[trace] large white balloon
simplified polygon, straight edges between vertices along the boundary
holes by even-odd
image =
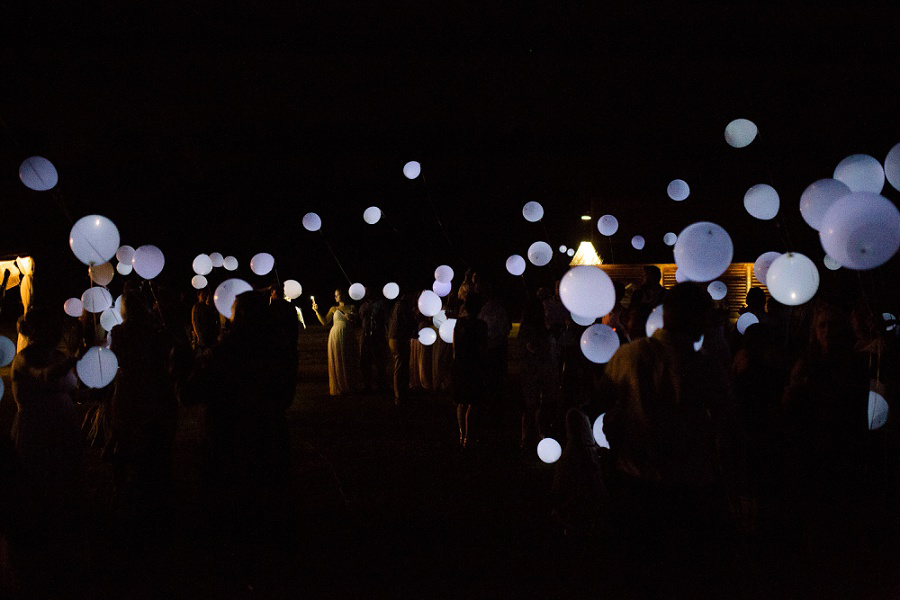
[[[731,264],[733,253],[733,245],[729,234],[719,225],[709,222],[699,222],[688,226],[679,235],[674,247],[674,257],[679,269],[683,269],[685,276],[692,281],[704,282],[713,280],[720,276]]]
[[[268,253],[258,253],[252,257],[250,264],[251,271],[256,274],[262,276],[269,274],[274,267],[275,261],[273,256]]]
[[[506,269],[511,275],[518,276],[524,273],[526,266],[526,262],[524,258],[517,254],[514,254],[509,257],[506,262]]]
[[[637,235],[632,238],[631,243],[634,249],[640,250],[644,248],[645,244],[645,240],[641,235]]]
[[[539,241],[533,243],[528,250],[528,258],[530,262],[536,266],[543,266],[549,263],[553,256],[552,248],[545,242]]]
[[[678,239],[676,234],[672,232],[669,232],[664,235],[663,240],[664,244],[670,246],[674,246]]]
[[[875,391],[869,391],[868,398],[868,422],[870,430],[876,430],[883,426],[887,421],[889,410],[888,404],[883,396]]]
[[[302,219],[302,224],[305,229],[312,232],[317,231],[321,228],[322,224],[321,218],[317,214],[313,212],[308,212]]]
[[[134,248],[128,245],[123,245],[118,248],[115,255],[116,259],[121,263],[132,263],[133,257],[135,252]]]
[[[215,307],[221,315],[228,319],[233,319],[233,306],[236,296],[245,292],[252,291],[252,286],[244,280],[237,278],[232,278],[224,281],[216,288],[213,299]]]
[[[366,289],[364,285],[358,282],[350,285],[348,292],[351,299],[355,301],[359,301],[364,297],[366,293]]]
[[[776,216],[778,212],[780,204],[780,199],[776,190],[771,186],[767,184],[757,184],[748,189],[744,197],[744,206],[748,213],[755,218],[762,220],[770,220]]]
[[[284,294],[290,301],[298,297],[302,294],[302,287],[300,283],[295,280],[289,279],[284,282],[283,287]]]
[[[207,275],[213,270],[213,264],[208,254],[199,254],[194,259],[192,263],[192,267],[195,274],[203,276]]]
[[[530,222],[536,222],[543,218],[544,210],[539,202],[531,201],[525,204],[522,210],[523,215],[526,220]]]
[[[806,222],[814,229],[818,231],[821,226],[821,222],[824,215],[833,203],[840,198],[851,193],[850,189],[841,181],[834,179],[827,178],[818,180],[807,187],[801,196],[800,205],[801,214]]]
[[[238,260],[233,256],[226,256],[223,260],[222,266],[228,271],[233,271],[237,270],[238,266]]]
[[[844,182],[852,192],[868,192],[880,194],[884,186],[885,176],[884,170],[880,162],[872,156],[861,154],[854,154],[842,160],[834,170],[833,178]]]
[[[584,317],[599,318],[609,313],[615,306],[615,289],[609,276],[600,268],[593,266],[574,266],[560,279],[559,292],[560,298],[563,304],[570,312]]]
[[[732,121],[726,126],[724,134],[726,142],[731,146],[735,148],[742,148],[747,146],[754,141],[758,133],[758,128],[753,122],[743,118],[739,118]]]
[[[819,233],[822,245],[828,255],[845,267],[857,270],[865,270],[874,268],[883,264],[895,254],[900,246],[900,212],[894,204],[879,194],[867,192],[855,192],[841,198],[834,202],[822,219],[822,226]]]
[[[764,285],[767,285],[766,280],[768,271],[771,265],[777,258],[782,254],[778,252],[770,251],[764,253],[758,257],[754,264],[754,274],[757,280]]]
[[[454,276],[454,271],[450,266],[446,265],[440,265],[435,271],[434,276],[435,280],[439,281],[443,283],[450,283]]]
[[[581,350],[584,355],[589,361],[599,364],[607,363],[612,357],[618,349],[620,344],[618,336],[612,328],[606,325],[600,324],[595,324],[588,327],[582,334],[580,341]]]
[[[727,286],[724,282],[716,280],[712,282],[708,285],[707,290],[713,300],[718,301],[723,299],[726,297],[728,290]]]
[[[900,142],[891,148],[886,157],[884,163],[884,170],[885,176],[889,182],[896,190],[900,191]]]
[[[670,198],[675,201],[683,201],[689,196],[690,192],[689,185],[684,180],[676,179],[670,182],[667,187],[667,193]]]
[[[537,453],[540,460],[545,463],[550,464],[555,463],[561,457],[562,451],[560,444],[555,439],[547,437],[540,441],[537,446]]]
[[[64,312],[69,316],[77,318],[80,317],[83,311],[83,305],[82,301],[78,298],[68,298],[64,303]]]
[[[122,323],[123,321],[121,314],[113,306],[101,312],[100,323],[103,329],[108,332],[112,331],[113,327]]]
[[[773,261],[768,271],[766,284],[771,295],[776,301],[786,305],[798,305],[809,301],[816,293],[819,283],[819,274],[813,262],[804,255],[797,253],[786,253]]]
[[[736,324],[736,329],[740,334],[744,334],[747,328],[751,325],[759,323],[758,317],[754,314],[750,312],[746,312],[739,317]]]
[[[111,282],[114,276],[115,270],[111,263],[107,262],[105,263],[89,267],[89,276],[92,281],[98,285],[105,286]]]
[[[646,322],[645,327],[646,336],[651,337],[656,330],[664,328],[663,309],[663,305],[660,304],[653,309]]]
[[[453,336],[456,323],[458,319],[450,318],[440,325],[439,330],[439,334],[441,338],[445,343],[449,344],[453,344]]]
[[[443,298],[450,294],[452,287],[452,282],[443,282],[435,280],[432,285],[432,290],[439,296]]]
[[[399,294],[400,289],[398,284],[393,282],[388,282],[383,288],[383,294],[387,300],[391,300],[395,299]]]
[[[0,367],[5,367],[11,364],[16,354],[16,344],[8,338],[4,336],[0,336]]]
[[[111,295],[108,290],[102,287],[93,287],[86,289],[81,298],[81,301],[85,310],[91,313],[100,313],[108,308],[112,306],[113,300]]]
[[[102,388],[112,382],[116,375],[118,368],[118,361],[116,355],[109,349],[99,346],[94,346],[86,352],[84,356],[76,363],[76,371],[79,378],[87,387],[94,389]]]
[[[595,442],[601,447],[606,448],[610,447],[603,428],[605,413],[603,413],[595,420],[592,431]]]
[[[364,211],[363,216],[365,222],[370,225],[375,224],[379,221],[382,215],[382,211],[377,207],[371,206]]]
[[[598,221],[597,227],[601,234],[607,236],[611,236],[617,232],[619,226],[618,221],[613,215],[603,215]]]
[[[142,278],[148,280],[152,279],[159,275],[163,269],[165,262],[164,256],[161,250],[157,247],[153,245],[142,245],[136,249],[132,263],[135,271]]]
[[[209,254],[212,265],[215,268],[220,268],[224,266],[224,258],[222,254],[218,252],[213,252]]]
[[[46,191],[55,187],[58,182],[58,173],[55,167],[50,161],[45,158],[37,156],[33,156],[24,160],[20,165],[19,174],[19,178],[26,187],[36,191]]]
[[[418,331],[418,341],[425,346],[429,346],[435,343],[437,338],[437,334],[433,328],[429,327],[425,327]]]
[[[442,302],[439,296],[431,290],[424,290],[420,295],[418,301],[418,307],[421,314],[426,317],[432,317],[440,311],[442,307]]]
[[[118,229],[112,221],[102,215],[88,215],[78,220],[73,226],[70,232],[69,245],[76,257],[83,263],[89,265],[98,265],[109,261],[116,253],[119,247],[120,239]]]
[[[199,290],[204,288],[208,286],[208,281],[206,277],[202,275],[194,275],[191,281],[192,287]]]
[[[405,177],[411,180],[415,179],[420,175],[421,171],[421,166],[419,162],[415,161],[410,161],[405,164],[403,168],[403,173]]]

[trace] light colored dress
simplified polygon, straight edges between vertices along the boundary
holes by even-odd
[[[328,357],[329,391],[331,395],[338,395],[353,392],[358,389],[359,373],[359,346],[356,328],[339,309],[333,312],[333,322],[328,341]]]

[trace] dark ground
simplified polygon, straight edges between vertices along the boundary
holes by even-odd
[[[485,433],[483,446],[467,456],[458,449],[455,420],[449,398],[441,394],[419,394],[404,408],[395,407],[388,396],[374,394],[345,397],[327,396],[326,333],[317,327],[300,335],[300,378],[296,399],[288,414],[293,453],[294,505],[300,533],[290,550],[274,542],[234,542],[219,534],[219,527],[204,517],[199,480],[203,461],[199,412],[184,408],[180,420],[175,459],[177,514],[172,534],[144,551],[124,553],[111,542],[110,473],[96,448],[87,450],[89,492],[80,597],[103,598],[570,598],[698,597],[697,588],[664,581],[656,588],[654,566],[622,563],[605,539],[578,540],[563,536],[550,518],[549,495],[553,469],[518,451],[518,362],[515,340],[511,340],[511,365],[507,393],[511,409]],[[738,537],[726,550],[725,571],[706,580],[717,598],[900,598],[896,518],[873,526],[864,550],[832,554],[826,563],[817,563],[817,550]],[[9,415],[11,395],[7,384],[2,413]],[[896,515],[896,509],[872,513]]]

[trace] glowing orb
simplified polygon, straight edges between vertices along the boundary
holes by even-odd
[[[4,336],[0,336],[0,367],[6,367],[14,360],[16,353],[16,344],[8,338]]]
[[[381,219],[382,211],[377,207],[373,206],[366,209],[363,214],[364,221],[368,224],[372,225],[377,223]]]
[[[21,164],[19,170],[19,177],[23,184],[30,189],[37,191],[46,191],[55,187],[58,182],[58,173],[55,167],[50,161],[45,158],[37,156],[33,156],[24,160]]]
[[[830,256],[831,255],[826,254],[823,259],[823,263],[827,269],[832,270],[837,270],[841,268],[841,265]]]
[[[119,247],[115,255],[116,259],[121,263],[131,263],[135,252],[134,248],[128,245],[124,245]]]
[[[524,205],[522,212],[525,219],[530,222],[536,222],[543,218],[544,210],[539,202],[531,201]]]
[[[264,276],[271,272],[274,267],[275,261],[273,256],[268,253],[258,253],[251,258],[250,265],[251,271],[257,275]],[[226,264],[226,269],[228,268]]]
[[[771,265],[777,258],[782,254],[778,252],[771,251],[764,253],[758,257],[754,264],[754,275],[758,281],[764,285],[767,285],[766,280],[768,271]]]
[[[302,224],[305,229],[312,232],[320,230],[322,223],[321,218],[317,214],[313,212],[308,212],[302,219]]]
[[[730,266],[733,254],[733,245],[729,234],[719,225],[709,222],[699,222],[688,226],[679,234],[674,247],[674,257],[679,269],[683,269],[685,277],[693,281],[703,282],[713,280],[720,276]]]
[[[219,313],[229,320],[233,318],[233,307],[236,296],[245,292],[252,291],[252,286],[244,280],[237,278],[232,278],[224,281],[216,288],[213,298],[214,304]]]
[[[398,284],[393,282],[388,282],[383,288],[383,294],[386,299],[391,300],[395,299],[399,294],[400,289]]]
[[[819,233],[822,245],[827,254],[844,267],[857,270],[868,270],[882,265],[894,255],[900,246],[900,212],[894,204],[879,194],[867,192],[855,192],[838,199],[828,210],[822,220],[822,226]]]
[[[202,289],[208,286],[208,281],[206,277],[202,275],[194,275],[191,280],[191,284],[194,289]]]
[[[454,271],[450,266],[446,265],[440,265],[435,271],[434,276],[435,280],[443,283],[447,283],[451,282],[454,276]]]
[[[645,245],[645,239],[639,235],[635,235],[631,241],[631,245],[637,250],[642,250]]]
[[[555,463],[561,457],[562,451],[560,444],[555,439],[547,437],[540,441],[537,446],[537,453],[540,460],[545,463],[550,464]]]
[[[102,286],[108,285],[112,280],[114,276],[115,270],[111,263],[107,262],[102,264],[90,267],[89,268],[89,278],[95,283]]]
[[[218,252],[214,252],[209,254],[210,259],[213,267],[218,268],[223,267],[224,263],[224,258],[222,254]]]
[[[68,298],[64,303],[64,311],[68,316],[77,318],[80,317],[83,311],[83,305],[82,301],[78,298]]]
[[[732,121],[726,126],[724,134],[726,142],[731,146],[735,148],[744,148],[754,141],[758,133],[758,128],[753,122],[746,119],[740,118]]]
[[[590,317],[594,320],[607,314],[616,306],[615,290],[611,279],[602,269],[592,266],[574,266],[560,279],[559,290],[560,298],[563,304],[570,312],[583,317]]]
[[[713,300],[718,301],[723,299],[727,296],[728,289],[727,285],[723,282],[718,280],[712,282],[708,285],[707,290]]]
[[[99,346],[94,346],[86,352],[82,358],[76,364],[76,371],[79,378],[87,387],[94,389],[102,388],[111,383],[117,374],[118,362],[116,355],[109,349]]]
[[[571,248],[569,248],[566,253],[567,255],[568,256],[570,257],[574,256],[575,252],[575,249]]]
[[[124,276],[132,273],[133,269],[133,265],[129,262],[130,263],[119,262],[116,266],[116,270],[119,274]]]
[[[546,242],[538,241],[531,245],[528,250],[528,258],[530,262],[536,266],[543,266],[549,263],[553,256],[552,248]]]
[[[418,331],[418,338],[419,342],[426,346],[434,344],[437,338],[437,334],[433,328],[426,327]]]
[[[453,335],[455,328],[457,319],[451,317],[441,324],[439,328],[439,334],[441,338],[445,343],[452,344],[453,342]]]
[[[771,263],[767,276],[767,286],[772,297],[777,301],[786,305],[798,305],[809,301],[817,291],[819,283],[819,274],[813,262],[804,255],[797,253],[785,253]]]
[[[776,216],[778,212],[780,204],[780,199],[776,190],[768,184],[757,184],[748,189],[744,197],[744,206],[748,213],[755,218],[762,220],[770,220]]]
[[[759,319],[754,313],[746,312],[739,317],[736,324],[736,329],[740,334],[744,334],[746,330],[750,325],[759,323]]]
[[[670,198],[675,201],[683,201],[689,196],[690,192],[689,185],[684,180],[676,179],[670,182],[667,187],[667,193]]]
[[[801,215],[808,225],[818,231],[821,226],[822,218],[833,203],[840,198],[851,193],[850,189],[841,181],[834,179],[820,179],[807,187],[801,195],[800,206]]]
[[[564,245],[560,245],[558,249],[560,253],[566,253],[568,249],[567,246]]]
[[[151,280],[160,274],[164,268],[165,260],[162,251],[157,247],[153,245],[142,245],[136,249],[132,262],[135,272],[141,277],[146,280]]]
[[[446,322],[448,318],[445,310],[441,310],[432,318],[432,322],[436,328],[440,329],[441,325]]]
[[[284,282],[283,287],[283,291],[285,296],[290,300],[292,300],[298,297],[302,294],[302,287],[300,283],[295,280],[289,279]]]
[[[617,232],[619,226],[618,221],[613,215],[604,215],[599,219],[597,224],[598,230],[602,235],[611,236]]]
[[[885,178],[884,169],[878,160],[871,156],[863,154],[855,154],[843,159],[834,170],[833,178],[844,182],[852,192],[868,192],[880,194],[884,186]]]
[[[403,173],[406,178],[411,180],[416,179],[420,175],[421,171],[421,166],[419,162],[415,161],[410,161],[405,164],[403,168]]]
[[[213,270],[213,264],[208,254],[199,254],[194,259],[192,263],[192,267],[195,274],[203,276],[208,275]]]
[[[418,307],[421,314],[426,317],[432,317],[438,313],[442,307],[442,302],[439,296],[434,292],[430,290],[424,290],[420,295],[418,301]]]
[[[123,321],[121,314],[113,306],[103,311],[100,318],[100,322],[101,326],[105,331],[110,332],[117,325],[121,324]]]
[[[119,247],[120,239],[118,229],[112,221],[100,215],[88,215],[78,220],[73,226],[70,232],[69,245],[78,260],[87,265],[98,265],[108,262],[116,253]]]
[[[669,246],[674,246],[678,239],[676,234],[672,232],[667,232],[663,237],[663,243]]]
[[[435,280],[432,285],[432,290],[439,296],[443,298],[450,294],[452,287],[452,282],[443,282]]]
[[[581,350],[584,355],[589,361],[599,364],[607,363],[612,357],[618,349],[620,344],[618,336],[612,328],[606,325],[600,324],[594,324],[587,328],[582,334],[580,341]]]
[[[606,436],[603,430],[603,428],[605,413],[602,413],[595,421],[592,428],[593,437],[598,446],[608,449],[610,447]]]
[[[524,258],[519,255],[515,254],[509,257],[506,262],[506,269],[511,275],[518,276],[523,274],[526,267],[526,262]]]
[[[113,301],[112,297],[107,289],[100,287],[91,287],[84,292],[81,299],[85,311],[92,313],[101,313],[112,305]]]
[[[355,301],[359,301],[365,296],[366,290],[363,284],[359,283],[353,283],[349,288],[348,292],[351,299]]]
[[[652,310],[645,324],[645,331],[647,336],[651,337],[656,330],[664,328],[663,309],[663,305],[660,304]]]
[[[876,430],[883,426],[886,422],[888,417],[889,407],[884,397],[880,394],[874,391],[869,391],[868,398],[868,422],[870,430]]]

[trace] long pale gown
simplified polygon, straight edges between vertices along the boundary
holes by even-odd
[[[358,352],[359,348],[356,328],[339,309],[333,313],[333,325],[329,335],[328,344],[328,357],[329,391],[331,395],[338,395],[353,392],[358,389],[359,375],[359,359]]]

